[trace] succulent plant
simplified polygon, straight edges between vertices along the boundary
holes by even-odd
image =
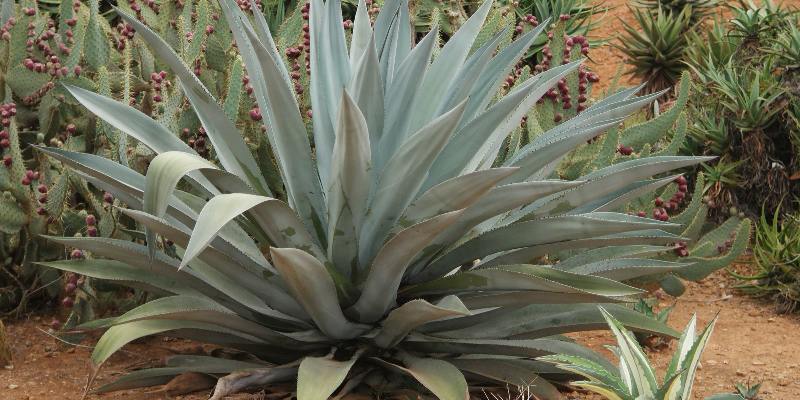
[[[568,355],[556,355],[540,357],[542,361],[555,363],[559,368],[585,377],[588,380],[572,382],[572,385],[600,395],[607,400],[634,400],[639,399],[670,400],[691,399],[695,375],[700,362],[701,354],[708,343],[716,321],[716,316],[698,336],[696,332],[696,316],[693,316],[680,338],[678,346],[667,368],[663,381],[659,383],[654,369],[631,332],[627,331],[624,326],[605,310],[601,309],[617,341],[617,346],[610,348],[619,359],[619,368],[609,368],[590,360]]]
[[[2,206],[2,263],[7,273],[0,274],[0,310],[20,312],[37,300],[67,298],[64,321],[53,324],[64,328],[92,317],[82,298],[91,290],[89,279],[81,278],[74,296],[65,296],[73,275],[58,276],[55,270],[37,268],[33,262],[65,258],[72,250],[37,238],[42,234],[86,234],[93,230],[106,237],[128,238],[127,230],[136,229],[111,216],[111,201],[102,198],[110,195],[64,170],[61,165],[31,154],[27,149],[31,143],[103,155],[141,172],[153,157],[152,151],[89,113],[64,90],[63,84],[83,87],[133,105],[183,135],[182,139],[202,154],[210,157],[206,136],[193,110],[183,104],[185,97],[172,77],[161,71],[149,50],[126,23],[110,24],[116,17],[114,12],[104,13],[98,1],[18,2],[4,0],[0,12],[0,93],[7,101],[2,110],[3,123],[15,123],[13,133],[6,129],[0,135],[3,163],[12,172],[16,165],[31,172],[32,183],[23,186],[21,178],[0,172],[0,190],[8,193]],[[215,5],[203,0],[158,3],[150,1],[119,1],[118,6],[146,21],[171,41],[180,54],[209,85],[214,94],[225,99],[225,112],[249,137],[258,138],[260,124],[250,115],[259,112],[240,61],[230,56],[232,40],[225,21],[218,21],[221,10]],[[271,20],[281,23],[280,45],[288,57],[297,53],[307,35],[303,28],[302,3],[290,16],[271,14]],[[298,69],[292,73],[298,94],[307,86],[307,71]],[[96,218],[96,227],[90,228],[84,222],[87,212]],[[262,152],[266,147],[254,139],[248,145]],[[305,63],[305,55],[291,57],[295,64]],[[88,311],[83,318],[73,318],[79,310]],[[250,4],[245,1],[239,6],[249,10]],[[88,298],[96,299],[104,295],[96,293]],[[32,179],[34,173],[42,176],[38,181]],[[271,159],[268,154],[263,160],[268,164]],[[60,279],[64,285],[50,284]]]
[[[798,53],[792,49],[796,41],[792,39],[797,21],[795,9],[778,6],[771,2],[755,3],[747,1],[737,6],[732,6],[734,18],[729,21],[715,21],[705,33],[697,32],[690,35],[690,48],[687,52],[686,62],[697,78],[691,101],[691,145],[686,148],[694,154],[718,155],[720,160],[707,167],[707,181],[713,185],[707,195],[717,207],[715,214],[724,215],[729,207],[736,207],[752,216],[757,216],[763,205],[770,212],[778,209],[790,214],[796,210],[796,203],[789,201],[800,193],[792,182],[800,165],[800,143],[797,139],[794,112],[796,108],[798,76],[794,68],[793,54]]]
[[[126,240],[106,237],[50,237],[59,244],[82,250],[85,258],[43,263],[45,266],[148,288],[161,296],[117,317],[82,324],[78,330],[106,329],[91,357],[96,368],[129,341],[163,332],[239,350],[252,355],[248,362],[204,356],[179,356],[167,362],[167,367],[139,370],[98,389],[98,392],[164,383],[184,371],[219,375],[213,399],[256,385],[296,381],[297,398],[326,399],[342,386],[340,394],[372,386],[371,390],[387,391],[402,385],[404,375],[444,400],[467,398],[469,388],[476,384],[513,384],[541,377],[558,380],[559,374],[533,359],[544,354],[566,353],[603,362],[601,358],[579,345],[552,335],[602,326],[603,316],[592,304],[621,302],[642,291],[618,281],[664,273],[687,266],[687,263],[625,261],[606,269],[579,263],[574,271],[552,268],[542,256],[575,249],[595,249],[613,245],[663,245],[682,239],[671,231],[678,224],[603,210],[595,202],[615,193],[641,192],[641,183],[670,170],[708,160],[701,157],[657,156],[615,164],[615,170],[575,181],[549,179],[554,163],[576,146],[619,124],[624,118],[655,99],[656,95],[637,96],[630,90],[602,99],[565,122],[541,133],[499,165],[495,165],[505,139],[540,98],[566,75],[578,70],[580,59],[538,73],[497,96],[510,71],[548,24],[546,22],[496,52],[498,38],[469,53],[492,4],[487,1],[439,50],[437,28],[416,43],[401,32],[411,28],[403,0],[385,4],[371,26],[365,2],[360,1],[348,50],[339,1],[312,0],[309,11],[309,92],[298,97],[290,73],[258,7],[244,11],[231,1],[220,2],[248,76],[264,128],[255,139],[267,141],[276,164],[262,162],[195,71],[167,42],[136,17],[117,11],[177,79],[210,143],[207,159],[180,139],[178,131],[127,104],[76,86],[67,86],[70,95],[108,124],[155,153],[144,175],[110,158],[60,148],[36,147],[93,185],[114,195],[124,206],[117,210],[145,230]],[[639,331],[675,335],[671,329],[624,306],[608,304],[607,308],[619,320]],[[542,378],[535,388],[537,397],[559,398],[558,390]],[[303,115],[303,100],[309,98],[311,113]]]
[[[756,272],[752,274],[733,274],[742,281],[739,289],[756,296],[773,298],[779,312],[791,313],[800,310],[800,264],[796,256],[797,252],[800,247],[800,220],[797,216],[792,214],[781,216],[780,210],[776,210],[769,220],[765,211],[763,211],[756,227],[755,242],[753,249],[753,253],[757,268]]]
[[[20,140],[20,133],[16,124],[16,107],[14,103],[0,104],[0,111],[4,116],[1,130],[4,164],[0,169],[0,189],[3,193],[0,203],[0,231],[3,235],[0,253],[3,259],[4,274],[0,280],[0,310],[20,314],[31,303],[35,303],[42,297],[56,299],[60,297],[68,320],[75,322],[91,319],[92,314],[85,295],[89,289],[87,281],[75,275],[60,277],[57,271],[35,265],[36,261],[63,258],[68,251],[61,246],[42,239],[40,235],[57,234],[96,236],[113,236],[117,234],[111,207],[113,199],[98,200],[98,194],[68,172],[48,162],[47,158],[37,157],[31,161],[24,160]],[[96,214],[87,214],[86,209],[95,210]],[[63,281],[64,285],[58,285],[57,281]],[[68,141],[67,148],[73,143]]]
[[[522,0],[517,12],[518,16],[531,15],[541,21],[547,20],[562,22],[565,34],[570,37],[588,37],[590,32],[599,25],[603,15],[610,9],[601,3],[584,0],[554,0],[538,1]],[[546,38],[542,37],[531,47],[534,51],[538,52],[544,44]]]
[[[721,4],[716,0],[638,0],[634,3],[639,7],[656,10],[660,9],[669,12],[675,15],[679,14],[686,9],[689,16],[690,24],[694,25],[700,22],[714,12],[716,8]]]
[[[750,236],[751,222],[735,213],[723,226],[722,231],[708,231],[706,224],[709,206],[704,197],[708,189],[703,176],[699,176],[694,185],[694,191],[690,193],[689,184],[685,177],[677,175],[648,183],[642,182],[642,190],[648,193],[642,196],[626,193],[609,194],[602,209],[626,212],[638,216],[678,222],[681,227],[672,232],[692,240],[676,242],[667,247],[617,246],[574,254],[566,252],[554,256],[564,263],[555,264],[566,269],[573,268],[580,263],[593,262],[597,263],[622,262],[632,257],[666,261],[691,260],[691,265],[660,276],[652,275],[648,279],[658,281],[670,295],[681,295],[685,289],[680,279],[699,280],[728,265],[745,251]],[[655,156],[673,156],[679,152],[687,138],[687,123],[686,108],[690,95],[691,79],[688,73],[684,73],[673,102],[668,110],[661,112],[660,107],[655,108],[656,118],[644,121],[635,117],[630,118],[620,127],[612,127],[604,136],[579,146],[565,156],[555,168],[556,177],[568,180],[591,178],[602,182],[606,174],[619,168],[617,164],[631,163],[635,160]],[[521,126],[512,138],[533,126],[547,126],[550,121],[546,100],[529,112],[525,128]],[[590,182],[584,183],[586,192],[603,184]],[[515,150],[510,148],[506,157],[512,157]],[[559,195],[551,195],[551,201],[558,199]]]
[[[778,58],[777,63],[785,68],[789,71],[800,68],[800,29],[797,25],[793,24],[778,35],[778,39],[775,43],[775,49],[771,52]]]
[[[786,28],[792,24],[793,18],[797,11],[791,7],[769,0],[761,2],[756,2],[752,0],[740,0],[737,5],[731,7],[732,17],[730,20],[731,35],[740,37],[746,41],[756,41],[760,39],[774,37],[774,34],[782,28]]]
[[[675,84],[686,67],[684,63],[684,58],[687,47],[687,33],[691,27],[688,8],[678,13],[673,13],[660,9],[650,11],[631,8],[636,25],[622,21],[625,34],[616,45],[626,57],[626,62],[630,65],[629,74],[646,82],[648,92],[654,92],[662,90]]]
[[[654,297],[653,298],[641,299],[636,303],[634,305],[634,310],[643,314],[650,318],[651,318],[666,324],[674,305],[663,308],[659,311],[655,311],[654,303],[657,304],[658,299]],[[637,341],[642,347],[653,350],[658,350],[666,347],[670,344],[664,337],[634,332],[634,335]]]

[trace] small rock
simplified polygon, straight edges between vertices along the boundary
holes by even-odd
[[[752,317],[756,317],[760,315],[760,314],[757,310],[753,310],[749,312],[748,315]]]
[[[736,375],[742,377],[746,376],[746,373],[740,370],[737,370],[736,373]]]
[[[775,318],[773,317],[770,318],[769,317],[767,321],[771,323],[774,322],[775,322]]]
[[[13,370],[14,368],[14,366],[12,365],[7,365],[3,367],[8,370]]]
[[[753,360],[752,365],[758,366],[762,366],[767,364],[766,363],[762,361],[754,361]]]
[[[19,387],[19,385],[13,384],[9,384],[8,387],[8,389],[12,389],[11,390],[15,389]]]
[[[778,383],[779,386],[788,386],[790,384],[789,380],[784,378],[784,379],[779,380]]]

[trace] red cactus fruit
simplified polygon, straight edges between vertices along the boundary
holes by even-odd
[[[74,299],[71,297],[66,297],[62,300],[61,304],[66,308],[72,308],[74,305]]]

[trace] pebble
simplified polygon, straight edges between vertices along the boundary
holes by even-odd
[[[737,370],[736,373],[736,375],[742,377],[746,376],[746,373],[740,370]]]
[[[762,361],[754,361],[753,360],[752,365],[758,366],[762,366],[767,364],[766,363]]]
[[[11,390],[15,389],[19,387],[19,385],[13,384],[9,384],[8,387],[8,389],[12,389]]]
[[[771,323],[774,322],[775,322],[775,318],[771,317],[770,319],[769,317],[767,321]]]

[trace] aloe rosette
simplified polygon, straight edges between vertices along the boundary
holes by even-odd
[[[594,353],[558,334],[605,327],[598,302],[629,328],[675,337],[674,330],[620,305],[641,291],[621,281],[686,267],[686,263],[633,259],[559,269],[547,265],[547,253],[625,245],[665,245],[681,239],[668,231],[674,224],[613,211],[629,191],[665,180],[652,177],[706,160],[698,157],[656,156],[623,162],[576,181],[549,179],[564,155],[654,100],[659,94],[636,96],[636,88],[610,95],[535,139],[495,166],[502,142],[539,98],[581,62],[570,62],[535,75],[498,98],[503,80],[547,24],[522,35],[502,49],[494,39],[470,51],[492,4],[488,1],[438,50],[437,28],[414,44],[406,1],[387,1],[372,25],[364,3],[359,4],[349,44],[343,29],[340,2],[313,0],[310,7],[311,133],[301,112],[286,68],[257,6],[247,15],[231,0],[220,3],[249,76],[280,175],[280,189],[265,174],[226,113],[172,48],[136,18],[119,13],[177,78],[214,148],[211,159],[202,158],[167,128],[128,105],[74,86],[67,90],[92,113],[157,153],[144,175],[102,156],[44,147],[37,148],[128,206],[119,210],[144,230],[137,241],[102,237],[51,237],[53,241],[85,251],[86,259],[45,263],[52,267],[152,290],[154,299],[122,315],[85,324],[82,329],[106,329],[91,357],[96,368],[128,342],[150,335],[169,334],[247,352],[250,362],[203,356],[176,356],[159,368],[136,371],[97,390],[105,391],[161,384],[186,371],[220,376],[212,398],[218,399],[249,386],[296,381],[298,399],[327,399],[341,386],[340,395],[381,381],[416,382],[441,399],[464,399],[473,385],[531,383],[532,392],[543,398],[560,397],[551,380],[563,379],[564,373],[534,358],[550,354],[568,354],[605,362]]]

